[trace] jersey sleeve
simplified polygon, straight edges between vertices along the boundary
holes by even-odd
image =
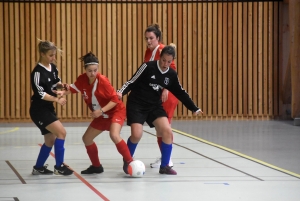
[[[176,80],[172,82],[172,83],[167,89],[172,92],[173,95],[185,105],[185,107],[193,112],[195,112],[199,110],[199,109],[192,100],[189,95],[182,87],[180,83],[179,79],[177,75],[176,76],[174,75],[173,79]]]
[[[123,96],[133,89],[143,78],[146,73],[147,69],[147,63],[143,63],[137,70],[129,81],[125,82],[121,88],[116,92],[122,93],[122,97]]]
[[[78,77],[74,83],[70,85],[70,89],[71,93],[79,93],[81,92],[83,80],[81,79],[83,79],[82,75]]]
[[[116,103],[120,102],[119,101],[117,94],[115,90],[111,84],[108,78],[104,76],[102,77],[101,78],[101,82],[98,83],[98,85],[97,89],[99,90],[101,90],[99,89],[104,90],[105,95],[109,98],[111,99],[109,100]]]
[[[45,99],[44,98],[46,94],[46,91],[45,93],[44,89],[41,84],[41,73],[39,71],[35,71],[34,73],[33,71],[32,80],[32,90],[33,90],[35,95],[38,95],[41,99]]]

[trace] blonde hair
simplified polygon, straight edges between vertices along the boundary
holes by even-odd
[[[61,50],[55,46],[55,44],[53,42],[45,40],[38,39],[39,42],[38,47],[39,53],[44,53],[44,54],[48,52],[50,50],[56,50],[61,52]]]

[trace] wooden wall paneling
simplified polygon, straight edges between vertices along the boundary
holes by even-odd
[[[107,14],[106,27],[107,34],[106,39],[106,45],[107,53],[106,51],[107,63],[107,72],[106,76],[107,76],[109,80],[112,80],[112,71],[111,73],[112,67],[112,39],[113,35],[112,30],[112,8],[111,4],[107,4],[106,7]]]
[[[82,5],[81,10],[81,40],[80,38],[81,44],[81,55],[78,56],[80,57],[84,55],[89,51],[87,43],[88,37],[88,32],[90,29],[90,27],[88,25],[88,16],[89,12],[87,9],[87,4],[82,2],[81,7]],[[88,105],[87,107],[83,100],[82,103],[82,118],[87,119],[89,118],[89,112]],[[106,6],[102,11],[103,15],[107,14],[106,13]],[[79,63],[83,66],[83,72],[85,72],[84,65],[83,61]],[[105,59],[106,54],[105,53],[103,58]],[[105,26],[103,30],[107,30]],[[105,44],[103,44],[103,47],[105,47]],[[105,64],[105,68],[106,70],[106,66]],[[103,41],[105,38],[104,36]],[[106,18],[105,19],[106,21]]]
[[[178,61],[177,70],[179,79],[182,85],[183,70],[184,66],[183,65],[183,56],[182,58],[183,50],[183,30],[182,26],[183,22],[183,6],[182,4],[178,4],[177,15],[178,16],[177,19],[178,20],[176,34],[177,32],[177,63]],[[179,118],[182,118],[183,110],[183,106],[181,102],[178,103],[177,109]],[[186,88],[184,85],[182,86],[185,88]]]
[[[224,113],[223,112],[223,74],[223,45],[222,41],[223,35],[223,19],[222,21],[223,15],[223,4],[216,4],[218,5],[217,12],[217,20],[218,28],[217,32],[218,36],[217,41],[217,70],[218,90],[217,96],[218,106],[218,113],[217,111],[218,117],[223,117]]]
[[[126,39],[127,41],[127,61],[126,65],[127,71],[127,77],[126,81],[130,79],[132,76],[134,72],[133,69],[134,67],[132,58],[133,52],[133,39],[132,30],[134,30],[129,28],[133,26],[132,23],[132,17],[133,19],[132,12],[132,4],[127,4],[127,27],[128,29],[127,33],[128,35]]]
[[[168,36],[168,39],[169,43],[173,42],[174,44],[173,29],[173,24],[174,26],[173,19],[174,21],[173,16],[173,8],[171,3],[168,3],[167,5],[166,12],[167,18],[166,16],[167,20],[167,27],[166,31]]]
[[[199,82],[198,75],[198,66],[197,53],[198,55],[197,48],[198,50],[197,45],[198,41],[197,39],[198,35],[197,31],[198,25],[197,20],[197,5],[198,4],[194,3],[192,4],[191,5],[191,24],[194,25],[189,27],[191,27],[192,37],[192,50],[191,59],[192,59],[190,64],[192,71],[192,91],[190,95],[195,104],[199,107],[198,93],[198,89],[197,84]]]
[[[76,51],[76,61],[74,65],[75,66],[77,66],[76,71],[76,78],[84,72],[84,68],[82,63],[79,61],[79,57],[83,56],[82,51],[83,47],[82,42],[82,19],[82,13],[81,6],[80,4],[76,4],[76,40],[81,42],[77,42]],[[84,101],[81,94],[78,94],[76,98],[77,102],[76,113],[78,118],[82,118],[83,116],[83,109]],[[71,82],[74,83],[75,81],[75,80]],[[97,6],[99,7],[99,3]],[[102,32],[100,29],[100,33]],[[101,59],[100,62],[102,63]]]
[[[223,87],[223,91],[222,95],[223,99],[223,108],[222,106],[223,112],[223,116],[228,117],[228,81],[227,83],[228,79],[228,49],[227,51],[228,43],[228,3],[223,3],[223,27],[222,36],[223,34],[222,43],[223,55],[222,59],[223,73],[223,81],[222,83]]]
[[[128,33],[126,34],[122,34],[122,52],[123,50],[122,57],[122,67],[121,65],[122,73],[122,83],[118,86],[118,90],[129,78],[130,80],[131,76],[128,72],[128,54],[127,50],[129,50],[128,46],[129,46],[128,42],[128,38],[131,37]],[[128,19],[128,14],[127,10],[128,4],[122,4],[122,33],[123,33],[127,32],[128,28],[128,23],[127,25]],[[123,96],[123,101],[125,104],[127,100],[127,96]]]
[[[5,61],[4,63],[5,58],[4,54],[5,50],[5,46],[4,33],[5,28],[4,19],[3,21],[5,15],[4,8],[4,3],[0,3],[0,17],[2,20],[0,20],[0,28],[1,26],[0,33],[0,44],[4,44],[0,47],[0,58],[3,58],[1,59],[0,60],[0,66],[2,66],[0,69],[0,76],[1,74],[0,78],[0,117],[2,119],[6,118],[5,117],[4,107],[5,103],[5,94],[4,92],[6,87],[4,87],[5,85],[5,76],[4,78],[5,72],[4,67]]]
[[[206,25],[207,33],[207,98],[208,96],[207,100],[208,108],[207,106],[208,111],[207,113],[210,118],[213,116],[213,112],[212,109],[214,104],[213,95],[213,83],[212,79],[213,75],[213,69],[212,71],[213,65],[212,61],[213,53],[213,29],[213,24],[212,17],[213,19],[212,12],[212,3],[208,3],[207,6],[207,27]]]
[[[116,27],[117,33],[118,33],[116,41],[117,45],[117,54],[115,58],[116,58],[117,77],[117,81],[115,86],[112,86],[116,89],[114,90],[117,90],[122,86],[123,82],[123,77],[121,76],[124,76],[122,72],[122,69],[126,66],[124,66],[122,61],[122,57],[124,57],[123,52],[124,52],[123,49],[124,47],[122,43],[122,37],[123,33],[122,29],[122,25],[124,22],[122,18],[122,4],[117,4],[117,8],[116,14],[117,12],[117,17],[116,22],[117,20]],[[126,35],[125,33],[124,35]]]
[[[15,89],[20,93],[15,94],[17,95],[17,99],[22,100],[20,101],[19,102],[20,111],[19,114],[21,115],[18,117],[23,119],[26,115],[26,101],[24,101],[25,95],[26,93],[24,85],[25,87],[26,85],[27,77],[30,77],[30,74],[26,74],[24,69],[30,67],[26,65],[25,60],[25,43],[26,43],[25,39],[26,35],[25,26],[25,18],[26,20],[25,11],[25,6],[24,2],[19,4],[20,8],[19,12],[20,22],[20,31],[15,33],[19,33],[20,41],[20,57],[19,70],[19,74],[17,79],[20,79],[20,82],[19,89]],[[3,43],[0,42],[2,45]]]
[[[243,70],[245,67],[243,63],[243,47],[244,49],[243,42],[243,38],[245,37],[243,33],[243,3],[236,3],[237,7],[237,19],[236,21],[237,25],[237,29],[236,36],[234,36],[234,38],[237,37],[237,49],[233,52],[238,51],[236,52],[237,56],[237,80],[237,97],[238,115],[239,117],[243,115],[243,102],[244,104],[243,95],[243,88],[244,84],[243,77]]]
[[[56,20],[56,41],[53,41],[56,45],[61,51],[58,51],[56,57],[56,65],[59,73],[59,77],[62,79],[63,79],[62,68],[62,61],[63,51],[65,51],[62,46],[61,41],[61,4],[56,4]],[[57,116],[60,117],[62,112],[61,107],[59,104],[54,104],[56,109]]]
[[[158,4],[152,4],[152,11],[151,9],[152,12],[151,14],[152,18],[152,22],[151,20],[150,24],[157,23],[161,26],[161,23],[160,25],[157,17],[157,12],[158,14],[157,8]]]
[[[268,48],[269,36],[268,32],[269,22],[269,15],[268,2],[264,2],[263,7],[263,92],[264,96],[263,97],[263,115],[266,116],[268,115],[268,94],[268,84],[269,86],[268,79],[268,65],[269,67],[268,58]]]
[[[20,44],[24,37],[24,31],[20,30],[21,24],[20,7],[20,3],[14,3],[14,8],[15,24],[14,22],[15,30],[14,36],[15,44],[14,52],[13,56],[15,60],[14,64],[15,74],[13,75],[15,82],[15,90],[14,94],[15,100],[15,117],[16,119],[20,119],[21,115],[21,95],[20,97],[21,91],[21,77],[20,75],[21,67],[25,67],[19,62],[21,61],[21,57],[20,53],[21,48]],[[23,37],[20,37],[21,33]]]
[[[77,74],[77,68],[81,68],[82,67],[77,65],[77,60],[79,57],[77,56],[78,42],[76,41],[77,35],[77,29],[76,24],[77,26],[77,21],[81,21],[77,18],[77,11],[76,4],[72,3],[70,6],[70,10],[71,30],[70,35],[69,35],[71,43],[70,58],[70,62],[68,66],[68,78],[67,83],[70,84],[74,83],[76,79],[80,74]],[[78,98],[77,94],[70,94],[68,98],[68,100],[72,99],[72,101],[71,105],[69,102],[69,106],[71,107],[71,115],[73,119],[78,118],[78,106],[77,108],[78,103],[77,98]]]
[[[168,15],[167,10],[167,4],[165,3],[160,4],[161,6],[161,24],[163,32],[163,39],[166,45],[170,44],[169,43],[168,32],[168,26],[167,21],[168,23],[167,19]]]
[[[9,42],[10,47],[9,52],[9,64],[10,68],[9,73],[10,71],[9,77],[12,78],[14,78],[9,81],[10,88],[15,89],[16,83],[15,72],[16,74],[16,68],[15,70],[16,64],[15,51],[16,47],[15,28],[14,24],[16,23],[18,24],[19,23],[19,19],[15,19],[14,4],[10,3],[12,4],[9,4],[9,28],[8,28],[10,35],[9,33],[9,38],[10,44]],[[16,119],[16,100],[15,95],[16,91],[14,90],[8,90],[10,95],[9,104],[10,102],[10,118],[14,119],[15,117]]]
[[[217,62],[218,58],[218,54],[217,48],[218,42],[217,38],[218,34],[218,4],[214,3],[212,5],[212,101],[212,113],[214,117],[217,117],[218,109],[218,67]]]
[[[188,78],[189,74],[188,73],[188,53],[187,55],[188,49],[188,44],[187,46],[188,40],[188,15],[187,6],[188,5],[184,4],[182,6],[182,14],[183,18],[182,25],[182,47],[181,45],[182,51],[182,67],[181,82],[183,86],[188,93],[190,93],[189,91]],[[186,108],[186,107],[183,106],[182,109],[182,113],[183,117],[188,117],[188,112]]]
[[[241,69],[243,72],[243,104],[242,102],[243,109],[244,111],[248,111],[248,70],[249,65],[248,52],[248,43],[249,35],[251,35],[252,33],[249,34],[248,29],[248,20],[249,16],[248,9],[248,2],[242,5],[243,7],[243,17],[242,15],[243,21],[243,68]]]
[[[119,32],[118,34],[117,29],[117,4],[113,3],[115,4],[112,4],[112,10],[111,15],[112,13],[112,30],[111,28],[112,34],[112,53],[111,57],[112,61],[111,64],[112,80],[110,80],[113,87],[116,87],[117,85],[117,72],[118,74],[117,67],[117,39],[118,35],[116,35],[121,33]]]
[[[49,28],[47,30],[46,25],[47,27],[46,22],[46,12],[45,3],[39,3],[40,5],[40,23],[41,27],[40,38],[44,40],[47,40],[46,35],[46,33]]]
[[[67,24],[66,4],[61,4],[61,44],[62,49],[61,66],[61,78],[63,81],[64,83],[67,79],[67,74],[66,70],[67,64],[67,53],[69,52],[67,40],[67,35],[68,31]],[[67,105],[62,106],[58,105],[58,106],[61,110],[61,116],[62,118],[66,118],[67,116],[66,112],[67,110]]]
[[[98,14],[97,6],[93,4],[91,4],[91,29],[90,27],[91,35],[91,41],[92,39],[91,46],[92,44],[91,48],[92,52],[94,52],[98,58],[99,60],[99,56],[100,56],[98,52],[97,39],[98,41],[97,34],[98,30],[99,32],[97,25],[98,18],[97,14]]]
[[[247,41],[248,50],[247,48],[248,54],[248,70],[247,75],[248,73],[248,78],[247,89],[245,93],[247,93],[247,101],[248,103],[245,107],[243,111],[244,116],[246,116],[248,113],[248,116],[253,116],[253,103],[252,99],[253,95],[253,26],[255,26],[253,23],[253,4],[252,2],[248,2],[248,43]]]
[[[203,16],[202,21],[202,29],[203,33],[202,37],[203,43],[203,56],[202,65],[203,71],[202,69],[203,77],[203,86],[202,90],[203,98],[203,110],[205,114],[206,118],[210,115],[209,112],[208,103],[209,99],[208,94],[207,76],[209,75],[207,75],[208,69],[207,71],[208,66],[207,55],[208,50],[207,43],[208,38],[207,33],[208,22],[207,21],[207,13],[208,3],[203,3],[202,11]]]
[[[35,49],[35,46],[32,46],[31,39],[31,31],[32,22],[30,16],[30,6],[29,2],[24,4],[25,8],[25,14],[24,19],[25,27],[24,25],[25,39],[24,38],[25,42],[26,51],[24,51],[25,55],[25,62],[24,66],[25,70],[25,85],[22,86],[26,88],[23,90],[22,91],[24,92],[24,96],[21,96],[26,100],[22,101],[25,102],[25,119],[30,119],[29,110],[31,102],[31,96],[32,92],[31,87],[31,82],[30,78],[31,70],[34,66],[31,65],[31,55],[32,49]]]
[[[153,13],[152,8],[154,4],[150,3],[145,4],[147,5],[147,26],[153,23]]]
[[[274,114],[274,110],[273,97],[274,89],[273,82],[274,76],[273,78],[274,70],[274,59],[273,61],[274,55],[274,30],[274,6],[273,8],[274,3],[273,2],[269,2],[268,5],[268,14],[269,12],[268,19],[269,24],[268,29],[268,73],[268,110],[267,114],[271,116],[275,115]]]
[[[136,72],[137,68],[141,65],[137,63],[137,54],[138,56],[137,48],[138,44],[137,43],[137,36],[138,38],[136,30],[138,29],[137,24],[137,20],[135,16],[136,16],[137,12],[137,4],[132,4],[132,19],[131,17],[132,23],[132,41],[131,41],[133,45],[132,46],[132,64],[132,71],[131,75]]]
[[[235,117],[240,114],[240,104],[241,104],[238,100],[239,96],[238,89],[239,89],[238,84],[238,75],[239,71],[243,68],[242,66],[238,66],[238,47],[239,43],[238,43],[240,39],[238,33],[238,21],[241,17],[239,14],[240,9],[238,9],[238,3],[233,3],[233,7],[232,9],[233,13],[232,26],[232,38],[233,36],[232,43],[232,103],[233,109],[232,107],[233,112],[233,116]],[[240,86],[243,86],[243,82],[242,85]],[[239,17],[234,17],[237,16]]]
[[[144,37],[144,30],[147,28],[148,24],[148,17],[147,17],[149,14],[147,10],[148,4],[142,4],[142,10],[143,8],[142,14],[143,12],[142,25],[142,45],[143,43],[142,48],[142,60],[141,64],[144,60],[144,54],[146,50],[146,46],[147,48],[146,43]]]
[[[231,116],[233,115],[233,61],[232,54],[233,48],[232,43],[233,45],[233,38],[232,40],[233,34],[233,3],[228,3],[228,38],[227,40],[228,44],[227,48],[228,54],[228,68],[227,75],[228,81],[227,79],[228,85],[227,91],[228,95],[228,115]]]
[[[187,24],[187,28],[186,26],[187,34],[186,32],[187,39],[186,43],[187,43],[185,55],[186,61],[186,65],[185,69],[187,70],[187,76],[185,76],[187,80],[186,79],[186,84],[188,92],[192,99],[193,99],[193,89],[194,81],[193,76],[194,72],[193,61],[193,45],[189,45],[187,44],[192,44],[194,43],[193,38],[193,27],[191,26],[193,22],[192,19],[193,19],[193,15],[192,4],[190,3],[191,4],[187,4],[186,11],[187,13],[186,18]],[[187,115],[190,119],[192,116],[192,112],[185,108],[185,110],[187,111]]]
[[[258,47],[258,116],[261,116],[263,111],[262,109],[263,105],[263,82],[262,84],[263,78],[263,3],[261,2],[259,2],[258,9],[258,42],[259,40]]]
[[[276,116],[280,115],[279,104],[279,90],[280,78],[279,78],[281,74],[278,69],[282,69],[282,62],[278,62],[280,61],[279,56],[280,48],[282,43],[279,42],[282,35],[281,34],[282,32],[280,31],[282,26],[281,21],[282,23],[282,16],[280,15],[280,11],[282,6],[279,6],[279,2],[274,2],[274,28],[273,32],[274,36],[274,40],[273,57],[274,64],[273,69],[274,69],[273,76],[273,84],[274,88],[273,93],[273,101],[274,106],[273,107],[274,109],[273,114]]]
[[[252,76],[253,84],[253,90],[252,97],[249,96],[249,99],[251,99],[253,103],[252,106],[252,112],[253,116],[256,116],[258,112],[258,70],[258,2],[253,2],[253,44],[253,78]]]
[[[9,37],[10,33],[9,26],[10,25],[9,20],[9,5],[8,3],[4,3],[3,11],[4,15],[4,29],[2,30],[6,30],[4,33],[4,39],[5,37],[4,43],[4,47],[6,47],[6,51],[4,51],[4,66],[10,66],[9,54],[10,44]],[[4,88],[5,100],[4,105],[6,106],[5,109],[4,116],[8,119],[10,119],[10,107],[8,107],[9,103],[10,103],[9,88],[5,87],[7,88]],[[7,70],[3,72],[5,72],[5,76],[4,80],[6,84],[9,84],[9,71]]]
[[[72,62],[72,49],[75,49],[76,43],[74,45],[72,42],[72,7],[71,9],[72,4],[71,3],[67,3],[69,4],[66,4],[65,15],[66,13],[66,34],[65,38],[66,44],[66,68],[65,66],[66,72],[65,79],[61,81],[63,82],[61,83],[71,83],[72,81],[72,68],[71,70]],[[67,103],[64,107],[66,112],[66,116],[68,119],[73,117],[73,108],[72,110],[74,100],[71,96],[67,96],[69,97],[66,97],[67,101]]]
[[[143,19],[145,18],[144,16],[143,9],[143,5],[141,4],[137,4],[137,31],[136,29],[137,35],[136,41],[137,45],[137,55],[134,56],[137,58],[137,62],[136,66],[141,65],[144,59],[144,49],[142,49],[143,47],[144,39],[143,41],[144,36],[143,32],[146,27],[143,26]]]
[[[52,19],[51,12],[51,5],[53,4],[45,3],[44,10],[45,14],[44,12],[45,18],[45,39],[51,41],[51,29],[52,31],[51,21],[55,21]]]
[[[168,13],[172,13],[172,24],[171,22],[170,27],[172,27],[171,32],[172,32],[172,36],[173,36],[172,42],[176,44],[177,48],[176,49],[176,57],[175,62],[177,70],[178,70],[178,58],[177,60],[178,52],[178,47],[177,32],[178,28],[177,13],[177,5],[173,4],[170,5],[172,5],[171,10],[173,11]],[[174,117],[178,117],[179,116],[178,114],[178,110],[176,106],[176,109],[174,113]]]

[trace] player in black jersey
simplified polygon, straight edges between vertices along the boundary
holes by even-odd
[[[64,144],[66,135],[66,131],[62,124],[57,117],[54,109],[53,102],[56,102],[62,106],[66,104],[66,99],[62,97],[57,97],[55,92],[58,85],[62,85],[59,77],[57,67],[51,62],[55,61],[55,57],[57,48],[52,42],[46,41],[40,41],[38,46],[40,55],[40,58],[38,63],[31,73],[31,84],[33,92],[33,95],[31,99],[30,114],[32,120],[41,131],[45,141],[41,148],[37,159],[36,164],[33,168],[32,174],[34,175],[45,174],[43,175],[53,174],[53,171],[46,169],[48,168],[44,164],[49,155],[53,145],[54,147],[56,164],[54,167],[54,173],[60,175],[70,175],[74,172],[63,164],[64,160]]]
[[[144,63],[140,66],[132,78],[128,81],[117,91],[119,98],[126,94],[130,91],[127,102],[127,125],[131,126],[131,135],[127,141],[127,145],[132,155],[134,154],[136,147],[142,136],[144,121],[151,127],[155,127],[156,131],[162,135],[162,144],[161,148],[162,154],[162,158],[159,173],[164,174],[176,175],[178,173],[168,165],[172,149],[172,131],[165,111],[162,106],[161,94],[163,89],[165,88],[175,95],[185,106],[195,114],[202,113],[201,109],[196,106],[187,93],[182,87],[179,81],[176,71],[169,67],[175,56],[175,49],[171,46],[166,46],[161,50],[160,59],[156,61],[152,61]]]

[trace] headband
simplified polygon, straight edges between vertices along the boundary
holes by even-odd
[[[90,63],[86,63],[85,66],[90,65],[98,65],[98,63],[96,62],[88,62]]]

